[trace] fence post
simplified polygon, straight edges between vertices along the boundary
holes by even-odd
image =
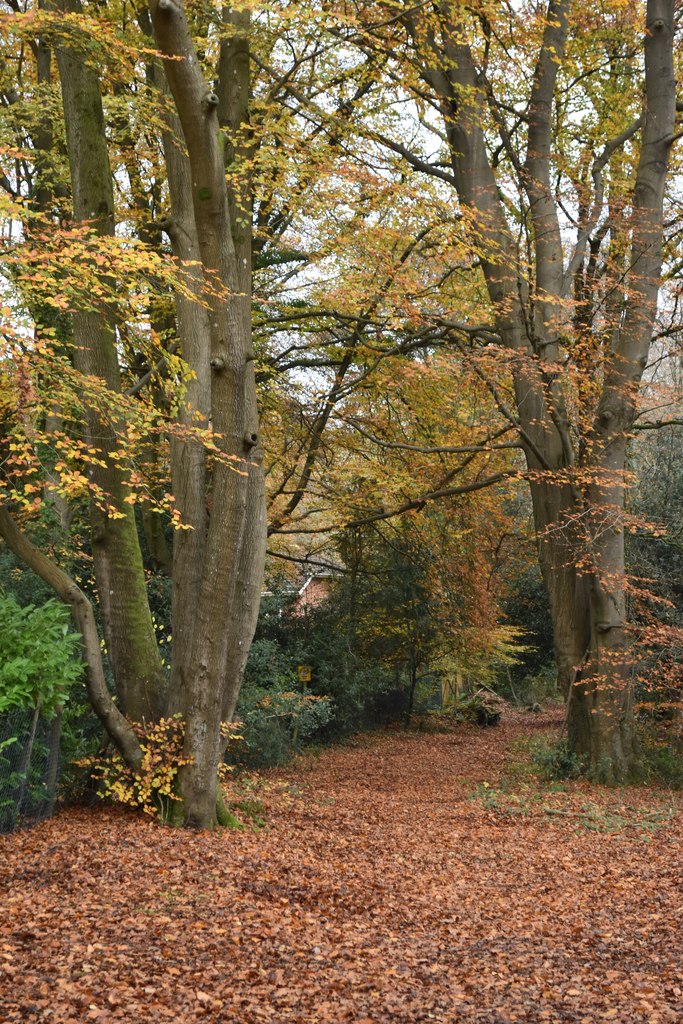
[[[51,722],[48,743],[49,752],[48,759],[46,784],[48,800],[45,816],[49,818],[53,816],[59,768],[63,706],[59,705],[55,710],[55,714]]]
[[[28,779],[31,758],[40,712],[40,702],[38,701],[35,708],[31,724],[30,732],[23,751],[19,771],[21,777],[16,799],[17,811],[17,817],[21,815],[21,810],[25,795]]]

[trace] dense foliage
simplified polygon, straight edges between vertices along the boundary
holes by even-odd
[[[60,603],[52,599],[40,607],[19,605],[15,598],[0,593],[0,620],[3,624],[0,636],[0,714],[15,708],[39,708],[48,715],[65,702],[72,686],[82,676],[83,668],[79,656],[81,639],[70,629],[68,610]]]

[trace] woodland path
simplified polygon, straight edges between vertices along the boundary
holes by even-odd
[[[530,774],[526,739],[552,724],[548,718],[511,717],[496,729],[461,728],[453,734],[384,734],[301,758],[286,770],[268,774],[254,794],[265,804],[266,828],[208,835],[180,834],[122,812],[104,809],[67,811],[32,831],[0,839],[0,1018],[3,1022],[213,1022],[217,1024],[343,1024],[407,1024],[411,1022],[549,1022],[681,1024],[683,1017],[683,814],[677,797],[655,789],[603,790],[576,783],[551,788]]]

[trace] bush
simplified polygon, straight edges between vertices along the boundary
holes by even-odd
[[[13,597],[0,594],[0,620],[4,624],[0,636],[0,713],[17,708],[33,708],[40,706],[45,713],[51,713],[64,701],[71,687],[83,674],[83,664],[80,656],[81,638],[70,629],[70,616],[66,607],[52,598],[39,608],[32,605],[22,607]]]
[[[241,764],[257,767],[274,767],[284,762],[333,719],[333,706],[329,697],[299,692],[279,686],[265,689],[259,687],[247,686],[241,692],[238,707],[242,742],[233,749],[232,758]]]
[[[552,780],[564,780],[577,778],[584,773],[584,766],[576,754],[570,751],[566,742],[550,744],[545,744],[534,751],[532,755],[532,760],[546,777]]]
[[[135,808],[140,808],[146,813],[159,817],[162,822],[170,821],[173,811],[173,802],[181,800],[176,791],[176,780],[180,766],[189,763],[182,755],[184,725],[181,716],[177,715],[146,726],[133,724],[143,753],[142,763],[139,772],[134,772],[126,765],[118,751],[113,751],[108,758],[87,758],[81,763],[82,767],[90,769],[93,778],[100,782],[99,796]]]
[[[661,783],[672,789],[683,789],[683,750],[680,742],[663,740],[651,729],[647,729],[641,736],[641,770],[645,781]]]
[[[253,689],[253,691],[283,688],[293,688],[297,680],[295,657],[284,648],[281,638],[257,634],[251,646],[244,676],[243,686],[245,690]]]
[[[281,719],[257,710],[258,702],[271,693],[301,692],[296,670],[299,665],[309,665],[313,673],[308,689],[309,695],[327,699],[330,711],[323,719],[318,713],[313,731],[307,731],[306,739],[328,742],[393,717],[396,704],[400,705],[398,714],[405,712],[405,696],[397,702],[395,694],[389,694],[395,688],[395,676],[380,663],[362,657],[352,636],[341,599],[312,609],[302,616],[287,614],[287,597],[268,597],[263,601],[255,639],[250,651],[237,713],[247,727],[251,749],[263,751],[264,763],[275,764],[285,761],[291,748],[291,737],[286,712]],[[299,744],[306,725],[302,720],[297,739]]]
[[[50,814],[55,800],[60,760],[61,711],[72,686],[84,674],[80,654],[80,637],[70,629],[69,614],[65,606],[52,599],[40,607],[29,605],[22,607],[13,597],[0,594],[0,617],[3,627],[0,637],[0,831],[11,831],[24,821],[37,820]]]

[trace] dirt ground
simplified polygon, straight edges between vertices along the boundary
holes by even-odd
[[[450,734],[382,734],[299,758],[289,769],[241,780],[231,794],[247,827],[208,835],[184,834],[116,809],[70,809],[33,830],[0,839],[0,1022],[213,1022],[223,1024],[269,1024],[453,1022],[549,1022],[681,1024],[683,1017],[683,820],[680,797],[654,788],[602,789],[575,782],[552,786],[536,777],[529,761],[529,744],[555,723],[545,716],[510,716],[496,729],[461,728]]]

